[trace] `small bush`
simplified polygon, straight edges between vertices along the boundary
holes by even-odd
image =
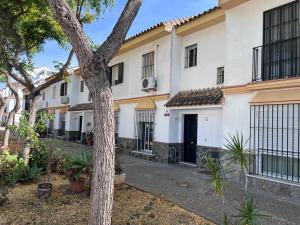
[[[18,181],[21,182],[27,183],[30,182],[34,182],[38,180],[38,179],[41,175],[42,169],[37,167],[38,166],[34,165],[31,167],[28,165],[25,167],[24,167],[22,171],[20,171],[19,177]]]
[[[29,163],[29,166],[32,167],[36,166],[36,167],[41,169],[41,172],[45,173],[47,171],[48,167],[50,154],[45,143],[41,142],[37,143],[31,148]]]
[[[23,171],[25,167],[25,164],[23,160],[17,156],[9,153],[8,151],[5,151],[0,154],[0,183],[3,185],[14,185],[19,179],[21,175],[21,171]]]

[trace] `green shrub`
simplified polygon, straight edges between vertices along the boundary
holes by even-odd
[[[47,171],[48,166],[49,162],[50,154],[45,143],[41,142],[37,143],[31,148],[29,163],[30,168],[31,167],[35,166],[41,169],[41,172],[44,173]]]
[[[28,165],[27,164],[20,172],[18,181],[21,182],[27,183],[30,182],[34,182],[38,180],[38,179],[41,175],[42,169],[37,167],[38,166],[34,165],[31,167]]]
[[[23,171],[25,167],[25,164],[23,160],[16,155],[11,154],[7,151],[3,151],[5,152],[0,153],[0,184],[5,185],[13,185],[19,180],[21,173],[20,171]]]

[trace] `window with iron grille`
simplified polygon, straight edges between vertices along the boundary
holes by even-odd
[[[82,81],[84,80],[80,81],[80,92],[84,92],[84,81]]]
[[[192,67],[197,65],[197,44],[196,44],[189,46],[185,48],[185,68],[187,68]]]
[[[135,112],[135,124],[136,148],[139,152],[140,151],[148,153],[152,153],[153,147],[154,132],[155,114],[155,110],[140,110]]]
[[[217,68],[217,84],[223,84],[224,82],[224,67],[221,67]]]
[[[282,78],[298,76],[300,75],[300,31],[299,8],[299,2],[298,0],[264,12],[263,38],[262,59],[262,80],[282,79]]]
[[[148,78],[150,77],[154,77],[154,57],[155,53],[154,51],[143,55],[142,58],[142,79]]]
[[[250,156],[249,173],[261,175],[298,182],[300,178],[300,140],[299,142],[300,134],[300,104],[282,104],[280,105],[259,105],[251,106],[251,112],[250,119],[251,123],[250,146],[251,152]]]

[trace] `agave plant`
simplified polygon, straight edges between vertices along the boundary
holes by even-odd
[[[227,142],[226,146],[225,144],[225,149],[228,150],[229,160],[230,158],[231,163],[238,163],[244,174],[245,178],[245,190],[247,193],[248,182],[247,173],[248,163],[249,163],[247,155],[245,149],[246,144],[248,143],[248,138],[246,141],[242,133],[240,135],[238,132],[234,135],[229,135],[229,139],[225,138]]]
[[[262,214],[257,210],[256,205],[256,204],[253,199],[248,199],[246,198],[242,203],[238,209],[238,214],[235,216],[234,217],[238,218],[238,224],[243,225],[258,225],[262,224],[261,220],[268,215]]]

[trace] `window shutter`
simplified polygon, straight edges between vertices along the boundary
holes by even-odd
[[[64,91],[63,85],[64,87],[64,83],[62,83],[60,87],[60,96],[63,96],[64,94],[63,90]]]
[[[118,73],[118,83],[123,83],[124,69],[124,63],[123,62],[119,64],[118,63],[119,68]]]
[[[112,67],[109,67],[108,70],[109,70],[107,76],[108,79],[111,85],[112,85]]]
[[[68,95],[67,94],[67,90],[68,84],[66,81],[64,86],[65,86],[64,90],[65,88],[64,92],[64,96]]]

